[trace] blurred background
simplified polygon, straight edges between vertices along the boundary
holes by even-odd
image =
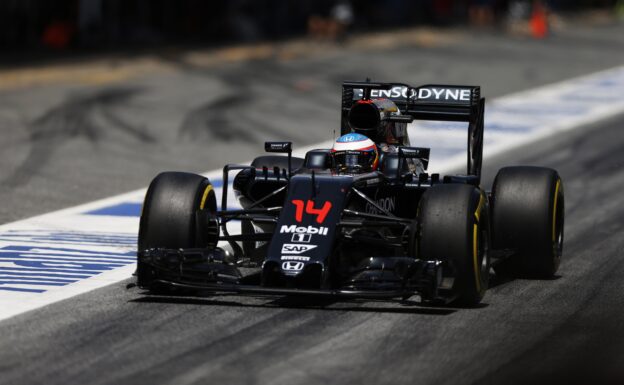
[[[384,0],[241,0],[219,1],[184,0],[4,0],[0,4],[0,48],[4,56],[19,58],[28,53],[63,53],[96,50],[147,47],[166,44],[213,46],[243,42],[272,41],[304,36],[318,39],[341,40],[354,33],[421,25],[450,26],[469,25],[482,28],[493,28],[542,38],[548,31],[543,22],[550,23],[556,28],[562,14],[568,16],[581,12],[602,12],[603,17],[616,17],[624,12],[624,0]]]
[[[304,384],[348,383],[624,384],[624,265],[622,261],[624,216],[624,104],[624,0],[0,0],[0,225],[145,187],[157,173],[168,170],[199,172],[221,169],[225,163],[242,163],[262,154],[264,140],[291,140],[295,150],[330,144],[340,129],[341,81],[350,80],[400,81],[415,86],[434,83],[480,85],[486,100],[486,141],[491,132],[512,141],[533,128],[554,129],[575,118],[576,127],[485,159],[483,185],[488,190],[499,167],[518,164],[547,166],[559,170],[566,188],[566,252],[557,280],[497,282],[482,308],[439,311],[425,307],[350,304],[348,310],[292,309],[237,299],[179,303],[146,303],[119,283],[6,321],[0,335],[0,384],[161,384],[239,383]],[[438,128],[431,156],[447,156],[445,142],[457,138],[465,149],[465,128]],[[603,107],[614,116],[602,121],[588,111],[591,106]],[[559,95],[535,99],[536,89]],[[412,145],[427,145],[417,138]]]
[[[517,92],[619,66],[624,62],[624,0],[231,0],[227,1],[175,0],[1,0],[0,5],[0,195],[0,222],[6,222],[147,186],[152,177],[162,170],[203,171],[220,168],[224,163],[250,161],[265,140],[292,140],[298,149],[332,140],[339,125],[340,83],[345,80],[399,81],[414,85],[436,83],[481,85],[487,101]],[[436,154],[446,154],[439,147]]]

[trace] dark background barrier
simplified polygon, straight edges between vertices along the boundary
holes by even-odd
[[[166,44],[188,44],[210,46],[240,42],[276,40],[305,35],[323,39],[342,39],[347,33],[419,25],[446,25],[469,24],[480,26],[498,26],[514,19],[527,19],[536,6],[542,6],[550,12],[573,12],[593,8],[614,9],[619,0],[536,1],[522,0],[345,0],[239,0],[217,1],[190,0],[4,0],[0,4],[0,47],[4,52],[17,54],[25,52],[81,50],[132,47],[142,47]]]

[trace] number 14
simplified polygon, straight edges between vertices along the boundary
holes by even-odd
[[[305,214],[317,215],[316,222],[322,224],[329,212],[332,206],[331,202],[325,201],[320,209],[315,208],[313,200],[308,200],[305,202],[302,200],[292,200],[292,202],[296,207],[295,218],[297,222],[301,222],[303,218],[304,206],[305,208]]]

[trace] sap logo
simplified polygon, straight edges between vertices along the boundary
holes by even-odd
[[[328,235],[328,228],[323,226],[319,227],[310,226],[304,227],[305,226],[287,225],[282,225],[280,229],[280,233],[295,233],[299,234],[320,235]]]
[[[317,247],[316,245],[311,245],[289,244],[283,244],[281,252],[283,254],[301,254]]]
[[[304,263],[302,262],[291,261],[287,261],[282,263],[282,270],[289,271],[300,271],[304,268]]]
[[[449,88],[420,88],[418,89],[412,89],[409,96],[410,99],[416,99],[429,100],[434,99],[436,100],[471,101],[471,89]],[[386,98],[407,98],[408,87],[396,86],[389,90],[381,90],[379,89],[371,90],[371,97]]]
[[[309,261],[310,259],[310,257],[304,256],[297,256],[290,255],[286,256],[281,256],[281,260],[285,260],[302,261]]]
[[[395,197],[387,197],[385,198],[381,198],[375,201],[378,206],[388,212],[393,212],[396,206],[395,201]],[[374,214],[378,214],[382,213],[378,208],[374,206],[370,203],[367,202],[365,210],[367,213]]]
[[[296,233],[292,235],[291,242],[302,243],[309,243],[311,239],[311,235],[309,234],[300,233]]]

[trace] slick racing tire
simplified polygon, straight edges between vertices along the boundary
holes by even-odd
[[[266,167],[270,169],[277,167],[287,170],[288,166],[288,156],[268,155],[260,156],[256,158],[252,161],[251,166],[258,168]],[[291,162],[292,172],[302,167],[304,162],[304,159],[296,157],[291,157]]]
[[[548,168],[520,166],[502,168],[495,178],[492,193],[492,226],[493,248],[515,252],[510,260],[504,261],[500,267],[494,267],[497,274],[521,276],[536,278],[550,278],[555,274],[559,266],[563,249],[564,223],[564,194],[561,178],[555,170]]]
[[[200,213],[216,214],[216,197],[213,187],[207,178],[194,174],[179,172],[164,172],[155,177],[147,190],[140,219],[138,246],[139,251],[155,248],[177,249],[183,248],[206,247],[210,241],[207,236],[200,231],[198,217]],[[141,287],[150,287],[153,280],[157,278],[153,270],[138,260],[137,265],[137,284]]]
[[[420,259],[429,260],[439,260],[444,262],[442,286],[439,291],[447,301],[460,306],[474,306],[480,303],[488,287],[489,279],[489,237],[487,199],[481,191],[473,186],[461,184],[443,184],[431,187],[423,196],[419,204],[417,219],[417,232],[416,237],[418,250],[416,252]]]

